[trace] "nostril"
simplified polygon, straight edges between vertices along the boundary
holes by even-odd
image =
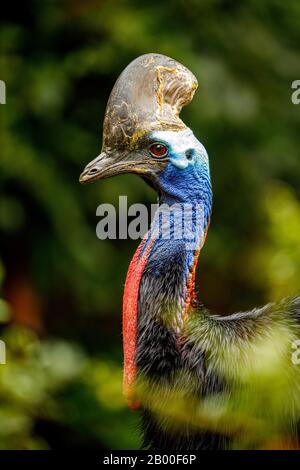
[[[93,174],[97,172],[98,170],[98,169],[94,167],[95,168],[93,168],[89,170],[89,174]]]
[[[193,158],[193,151],[194,150],[190,149],[185,152],[186,156],[186,157],[188,160],[192,160]]]

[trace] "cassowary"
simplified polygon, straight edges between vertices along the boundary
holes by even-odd
[[[136,59],[126,67],[113,88],[107,106],[103,129],[103,145],[101,154],[85,167],[79,182],[84,183],[125,173],[139,174],[158,194],[159,207],[150,229],[138,248],[129,267],[125,287],[123,309],[124,375],[124,393],[131,408],[141,408],[144,446],[148,448],[171,450],[240,448],[297,447],[297,424],[300,414],[300,366],[292,360],[293,348],[300,338],[300,297],[292,298],[247,312],[224,316],[211,315],[196,299],[194,286],[197,261],[209,227],[212,207],[212,192],[208,156],[204,147],[179,117],[180,110],[192,100],[198,82],[191,72],[175,60],[159,54],[146,54]],[[169,213],[169,237],[164,236],[164,216]],[[190,224],[188,230],[181,230],[187,218],[184,211],[187,207]]]

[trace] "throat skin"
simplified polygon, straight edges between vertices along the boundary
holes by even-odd
[[[162,335],[173,350],[180,350],[180,346],[184,339],[183,331],[185,323],[189,316],[189,311],[195,300],[195,274],[200,251],[205,241],[210,219],[212,198],[208,168],[203,175],[199,186],[199,178],[195,178],[195,170],[186,173],[185,188],[178,186],[171,188],[163,184],[163,177],[161,181],[162,190],[159,200],[159,206],[150,229],[136,251],[128,271],[125,286],[123,304],[123,338],[124,360],[123,392],[131,409],[138,409],[140,404],[136,396],[136,379],[139,374],[166,377],[166,345],[161,341]],[[172,368],[172,362],[176,362],[178,358],[170,357],[168,367]],[[186,191],[186,184],[192,185],[190,191]],[[170,175],[167,175],[166,181],[170,181]]]

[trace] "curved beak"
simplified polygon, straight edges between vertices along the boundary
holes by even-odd
[[[102,153],[89,163],[85,167],[79,178],[79,182],[83,184],[94,181],[98,179],[113,176],[113,174],[117,174],[114,169],[116,164],[106,153],[102,152]]]
[[[133,173],[143,175],[153,172],[153,167],[157,165],[157,162],[145,161],[145,159],[138,160],[129,154],[125,159],[122,153],[116,156],[116,154],[112,157],[103,152],[87,165],[79,178],[79,183],[84,184],[101,179],[108,178],[117,175],[127,173]]]

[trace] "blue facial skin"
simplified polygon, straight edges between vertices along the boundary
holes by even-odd
[[[159,181],[161,192],[160,203],[165,203],[171,205],[175,203],[180,204],[184,204],[188,203],[194,205],[198,204],[203,206],[205,230],[208,226],[212,208],[212,192],[208,156],[204,147],[195,137],[190,129],[178,132],[172,131],[163,131],[153,132],[151,137],[156,141],[163,144],[169,149],[168,156],[169,161],[166,168],[159,174]]]
[[[151,138],[156,142],[165,145],[168,149],[168,162],[166,167],[159,175],[160,196],[159,201],[160,205],[174,206],[174,203],[180,208],[189,204],[192,209],[193,234],[195,242],[191,248],[186,239],[177,240],[173,238],[166,240],[159,237],[155,242],[153,249],[149,257],[148,267],[154,276],[158,277],[166,275],[170,265],[174,263],[182,267],[182,279],[186,279],[190,270],[194,263],[195,253],[202,245],[205,233],[208,227],[212,208],[212,190],[211,186],[208,156],[204,146],[196,139],[190,129],[178,132],[172,131],[158,131],[152,133]],[[199,212],[199,206],[203,214],[201,225],[196,220],[196,212]],[[159,227],[159,218],[152,224],[151,230]],[[183,223],[179,218],[174,224]]]

